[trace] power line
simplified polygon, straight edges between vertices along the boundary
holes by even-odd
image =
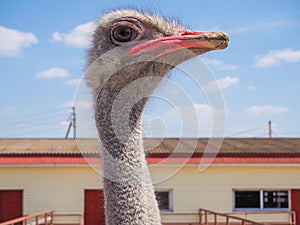
[[[52,114],[63,110],[65,111],[65,110],[70,107],[65,107],[61,108],[62,107],[54,109],[53,109],[45,111],[38,112],[34,113],[24,114],[20,115],[23,117],[21,118],[27,119],[31,117],[36,117],[43,116],[48,114]],[[0,122],[3,121],[11,120],[15,119],[10,117],[12,116],[8,116],[8,117],[3,119],[3,117],[0,121]]]
[[[41,112],[24,115],[17,117],[8,119],[0,120],[0,134],[2,137],[9,136],[17,137],[20,136],[30,136],[30,134],[36,134],[40,137],[41,133],[47,131],[47,133],[59,130],[64,127],[62,122],[69,121],[71,117],[68,118],[67,108],[65,107],[63,108],[59,108]]]
[[[3,129],[9,130],[10,129],[15,129],[19,127],[30,126],[48,126],[54,123],[59,123],[66,120],[66,116],[60,115],[61,116],[49,117],[48,118],[41,120],[23,121],[18,121],[18,122],[5,125],[1,125],[0,129],[4,130]]]
[[[258,128],[254,128],[241,131],[230,135],[227,137],[233,137],[238,136],[242,134],[248,133],[261,130],[266,129],[263,127],[256,127]]]
[[[23,127],[23,128],[11,131],[5,131],[5,133],[1,133],[1,137],[32,137],[49,136],[49,133],[55,132],[57,135],[54,136],[58,137],[63,135],[63,127],[60,125],[51,125],[53,126],[42,127],[44,126],[36,127]],[[58,134],[58,130],[59,132],[61,134]],[[43,134],[44,132],[44,136]]]
[[[61,109],[57,110],[54,110],[43,112],[26,115],[22,115],[17,118],[17,121],[16,118],[12,118],[4,120],[0,120],[1,127],[6,126],[12,126],[27,123],[32,123],[38,121],[43,121],[47,119],[48,120],[55,118],[61,117],[65,117],[66,115],[66,109]]]

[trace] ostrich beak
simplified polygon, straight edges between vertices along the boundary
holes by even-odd
[[[220,50],[225,48],[228,46],[229,38],[225,33],[221,32],[199,32],[186,30],[182,30],[177,34],[172,36],[164,37],[142,43],[132,48],[128,51],[128,55],[136,56],[149,53],[154,52],[155,56],[158,57],[163,56],[176,51],[184,48],[189,49],[199,55],[208,51],[215,50]]]

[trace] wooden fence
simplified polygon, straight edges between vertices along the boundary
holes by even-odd
[[[53,225],[53,210],[47,210],[49,211],[45,211],[30,215],[25,216],[15,219],[0,223],[0,225],[13,225],[17,224],[30,225],[37,225],[41,224],[46,225]]]
[[[199,216],[199,225],[234,225],[272,225],[272,223],[263,223],[254,221],[247,219],[239,217],[246,213],[239,213],[239,216],[234,216],[231,212],[230,214],[220,213],[200,208],[198,213],[172,213],[168,215],[173,216]],[[4,222],[0,223],[0,225],[20,225],[18,224],[27,225],[54,225],[54,217],[78,217],[79,219],[78,225],[84,225],[83,216],[80,214],[54,214],[54,210],[45,211],[31,215],[24,216],[19,218]],[[296,219],[295,212],[291,212],[264,212],[258,214],[271,214],[288,213],[290,218],[289,222],[279,224],[286,225],[296,225]],[[195,224],[193,223],[181,223],[186,225],[191,224]]]
[[[199,224],[202,225],[215,224],[213,225],[224,224],[228,225],[232,224],[251,225],[266,225],[266,224],[270,225],[273,223],[263,223],[250,220],[236,216],[230,215],[232,214],[219,213],[204,209],[199,209]],[[280,223],[280,224],[291,225],[296,225],[296,219],[295,212],[291,211],[293,212],[264,212],[261,214],[271,214],[288,213],[290,218],[288,222],[284,223]]]
[[[54,225],[55,223],[55,218],[70,218],[75,217],[78,219],[78,223],[75,223],[79,225],[84,225],[84,223],[83,216],[80,214],[54,214],[54,211],[52,210],[47,210],[49,211],[45,211],[30,215],[25,216],[15,219],[0,223],[0,225],[47,225]]]

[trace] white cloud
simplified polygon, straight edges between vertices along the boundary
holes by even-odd
[[[252,91],[256,90],[256,86],[250,85],[249,84],[248,89],[250,91]]]
[[[268,21],[259,21],[255,23],[253,23],[249,25],[244,25],[230,29],[229,28],[228,33],[233,34],[240,34],[250,32],[268,32],[272,29],[277,29],[275,30],[281,29],[285,29],[290,27],[295,26],[296,23],[292,21],[288,21],[280,20],[276,21],[272,20],[273,21],[266,20]]]
[[[223,89],[223,90],[228,88],[233,85],[238,83],[240,80],[240,79],[236,77],[232,77],[228,76],[224,78],[222,78],[220,79],[209,83],[209,84],[204,87],[204,91],[209,91],[209,92],[213,91],[217,91],[218,90]]]
[[[54,32],[52,35],[52,41],[55,42],[59,42],[63,41],[63,38],[59,32]]]
[[[74,101],[67,101],[69,102],[65,102],[61,105],[63,105],[63,107],[68,108],[70,108],[74,106]]]
[[[8,105],[10,106],[6,106],[4,109],[6,113],[10,116],[13,116],[18,114],[18,111],[16,106]]]
[[[249,26],[242,26],[234,28],[233,28],[229,30],[229,33],[232,34],[238,34],[247,32],[251,30],[251,27]]]
[[[93,104],[92,101],[83,100],[80,100],[76,101],[71,101],[65,102],[61,105],[63,105],[63,107],[67,108],[76,107],[76,110],[88,110],[92,109]]]
[[[38,40],[36,36],[32,33],[27,32],[23,32],[11,29],[1,26],[0,27],[0,56],[12,57],[16,57],[21,55],[24,48],[28,48],[32,46],[33,45],[38,43]]]
[[[93,105],[93,102],[91,101],[84,100],[80,100],[75,102],[75,106],[80,110],[91,110]]]
[[[66,81],[66,84],[69,86],[77,86],[81,83],[82,79],[78,78],[74,78],[76,79],[71,79]]]
[[[239,78],[235,77],[231,77],[227,76],[227,77],[217,80],[217,82],[220,88],[222,89],[226,89],[233,85],[238,83],[239,82]]]
[[[62,121],[58,124],[61,126],[65,127],[69,126],[70,122],[70,121],[65,120],[63,121]]]
[[[94,22],[87,22],[89,23],[82,24],[77,26],[68,33],[63,33],[57,32],[57,31],[52,34],[52,37],[51,42],[64,42],[65,45],[83,48],[88,47],[90,44],[91,36],[96,26]]]
[[[267,114],[269,115],[272,114],[278,114],[285,113],[289,111],[289,108],[284,106],[278,106],[268,105],[264,105],[258,106],[260,105],[253,105],[255,106],[251,106],[247,108],[246,108],[245,112],[246,112],[248,116],[255,116]]]
[[[273,50],[269,51],[266,55],[259,55],[255,56],[256,62],[254,66],[257,67],[272,67],[281,65],[283,63],[291,63],[300,62],[300,50],[285,49],[283,50]]]
[[[226,125],[222,123],[224,117],[225,109],[214,108],[208,104],[193,103],[195,104],[188,105],[174,106],[165,111],[162,112],[158,115],[154,115],[149,112],[145,114],[144,121],[144,132],[146,136],[159,137],[169,136],[186,137],[199,137],[199,135],[209,136],[213,130],[215,136],[222,136]]]
[[[167,111],[160,119],[165,122],[160,125],[165,125],[168,131],[170,129],[173,133],[176,129],[179,133],[176,135],[180,135],[194,137],[199,135],[200,130],[210,131],[212,126],[213,120],[212,109],[210,105],[206,104],[195,104],[187,106],[177,106]],[[156,132],[153,133],[159,133],[159,131],[164,129],[158,127]]]
[[[65,78],[69,76],[69,72],[66,70],[62,68],[55,67],[44,71],[42,71],[36,74],[36,77],[39,78],[49,79],[56,78]]]
[[[182,107],[182,111],[185,113],[183,115],[188,117],[188,116],[192,110],[195,110],[198,116],[198,118],[201,118],[201,120],[206,121],[208,124],[212,119],[212,109],[210,105],[206,104],[194,104],[189,107],[183,108],[185,107]]]
[[[231,64],[227,64],[220,60],[215,59],[211,59],[205,58],[206,59],[202,59],[204,63],[207,63],[205,64],[218,68],[216,69],[225,70],[237,70],[238,68],[238,66]]]

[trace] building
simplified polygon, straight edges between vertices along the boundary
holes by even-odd
[[[199,224],[199,208],[225,213],[260,222],[267,222],[279,224],[291,224],[291,217],[294,211],[298,221],[296,225],[300,224],[300,138],[236,138],[212,139],[210,144],[212,152],[205,151],[209,140],[204,138],[196,139],[184,139],[168,138],[163,140],[157,139],[145,139],[145,148],[147,152],[147,158],[160,205],[162,217],[164,224]],[[24,215],[32,214],[46,210],[54,210],[55,216],[55,224],[78,224],[82,214],[86,225],[104,224],[104,214],[101,170],[99,166],[101,161],[99,154],[98,141],[93,139],[18,139],[0,139],[0,222]]]

